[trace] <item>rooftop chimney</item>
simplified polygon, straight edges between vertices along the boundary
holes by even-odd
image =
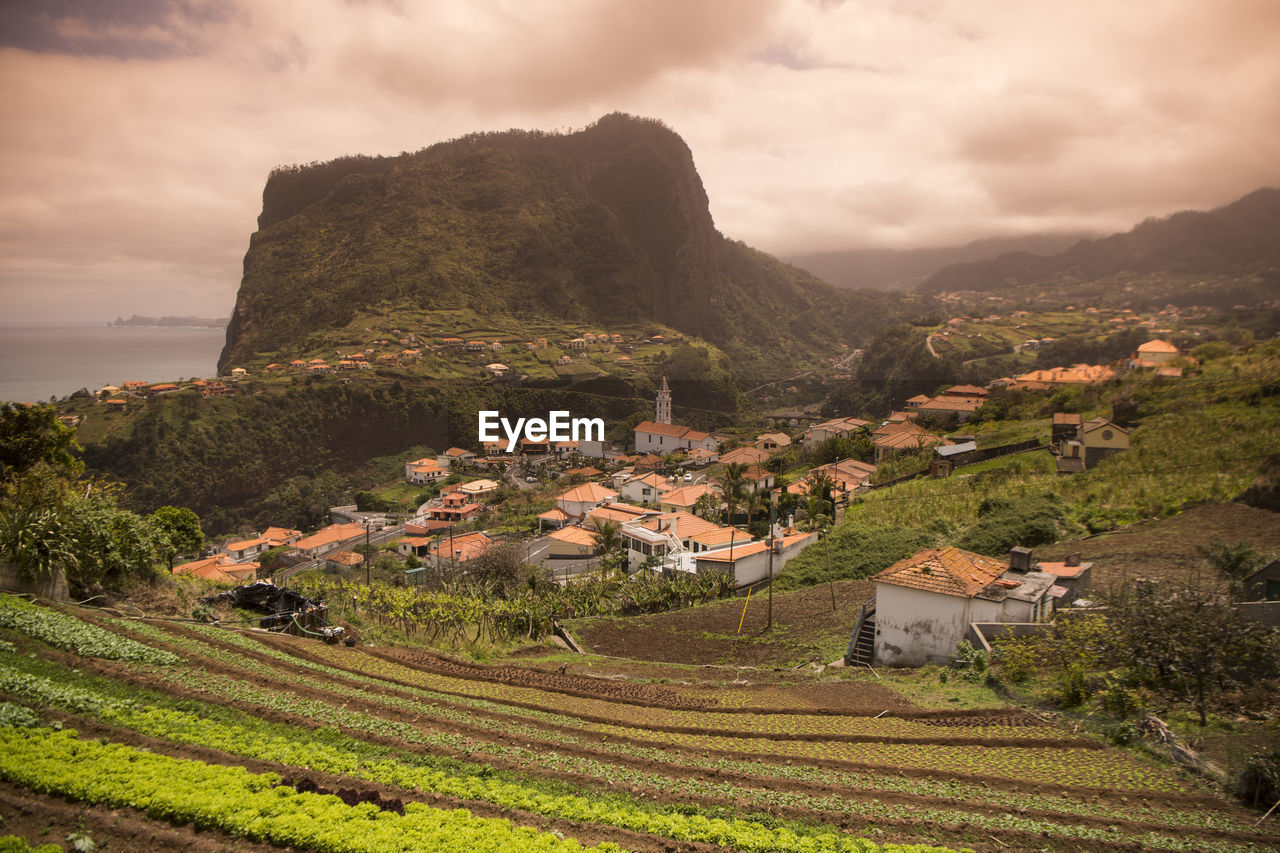
[[[1032,564],[1032,549],[1018,546],[1011,549],[1009,556],[1009,566],[1010,570],[1022,572],[1027,572],[1031,570]]]

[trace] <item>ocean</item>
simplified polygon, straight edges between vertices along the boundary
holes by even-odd
[[[0,401],[46,402],[51,396],[64,397],[84,387],[92,391],[109,384],[118,386],[129,380],[156,382],[215,377],[217,358],[225,342],[225,330],[181,327],[111,327],[104,325],[0,325]]]

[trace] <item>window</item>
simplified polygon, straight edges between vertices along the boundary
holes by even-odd
[[[1111,440],[1113,436],[1113,432],[1108,429],[1107,430],[1103,430],[1102,434],[1102,438],[1107,441]]]

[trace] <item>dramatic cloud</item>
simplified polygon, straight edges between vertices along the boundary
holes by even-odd
[[[124,0],[118,2],[10,0],[0,8],[0,107],[9,120],[0,142],[0,283],[12,319],[93,319],[136,312],[225,314],[231,306],[267,172],[276,165],[326,159],[346,153],[393,154],[478,130],[576,128],[614,110],[660,118],[690,143],[722,232],[774,253],[873,246],[937,245],[997,234],[1060,230],[1118,231],[1148,216],[1219,205],[1260,186],[1280,184],[1280,4],[1267,0],[1040,3],[988,0],[850,0],[738,0],[393,2],[325,0]]]

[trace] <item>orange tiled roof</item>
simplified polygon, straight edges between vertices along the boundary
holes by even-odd
[[[675,506],[694,506],[699,498],[708,493],[717,494],[709,484],[703,483],[698,485],[687,486],[670,491],[660,497],[660,503]]]
[[[1140,353],[1169,353],[1176,354],[1180,352],[1178,348],[1174,345],[1161,339],[1156,339],[1142,344],[1136,349]]]
[[[942,549],[925,549],[892,565],[872,578],[876,582],[942,594],[970,598],[974,597],[1008,570],[1008,565],[1003,561],[948,546]]]
[[[549,534],[548,538],[576,545],[583,545],[595,548],[597,541],[594,534],[580,527],[566,526]]]
[[[330,525],[295,543],[294,546],[300,550],[306,550],[365,535],[365,528],[359,524],[350,523]]]
[[[762,541],[749,541],[740,546],[735,545],[732,549],[726,548],[716,551],[696,554],[696,561],[735,562],[741,558],[762,552],[767,550],[768,544]],[[732,559],[729,557],[732,551]]]
[[[769,458],[769,454],[763,450],[752,446],[742,446],[721,454],[718,461],[724,464],[743,464],[750,465],[762,462]]]
[[[563,501],[586,502],[599,502],[618,497],[618,493],[596,483],[586,483],[568,490],[560,495],[558,499]]]
[[[665,533],[674,522],[676,535],[682,539],[690,538],[711,532],[720,528],[719,524],[682,511],[678,511],[654,516],[642,522],[641,527],[657,532],[661,525]],[[742,540],[746,536],[740,532],[738,539]]]
[[[255,577],[260,564],[254,562],[236,563],[224,555],[217,555],[213,557],[196,560],[174,567],[171,573],[175,575],[186,575],[208,580],[239,582],[247,578]]]

